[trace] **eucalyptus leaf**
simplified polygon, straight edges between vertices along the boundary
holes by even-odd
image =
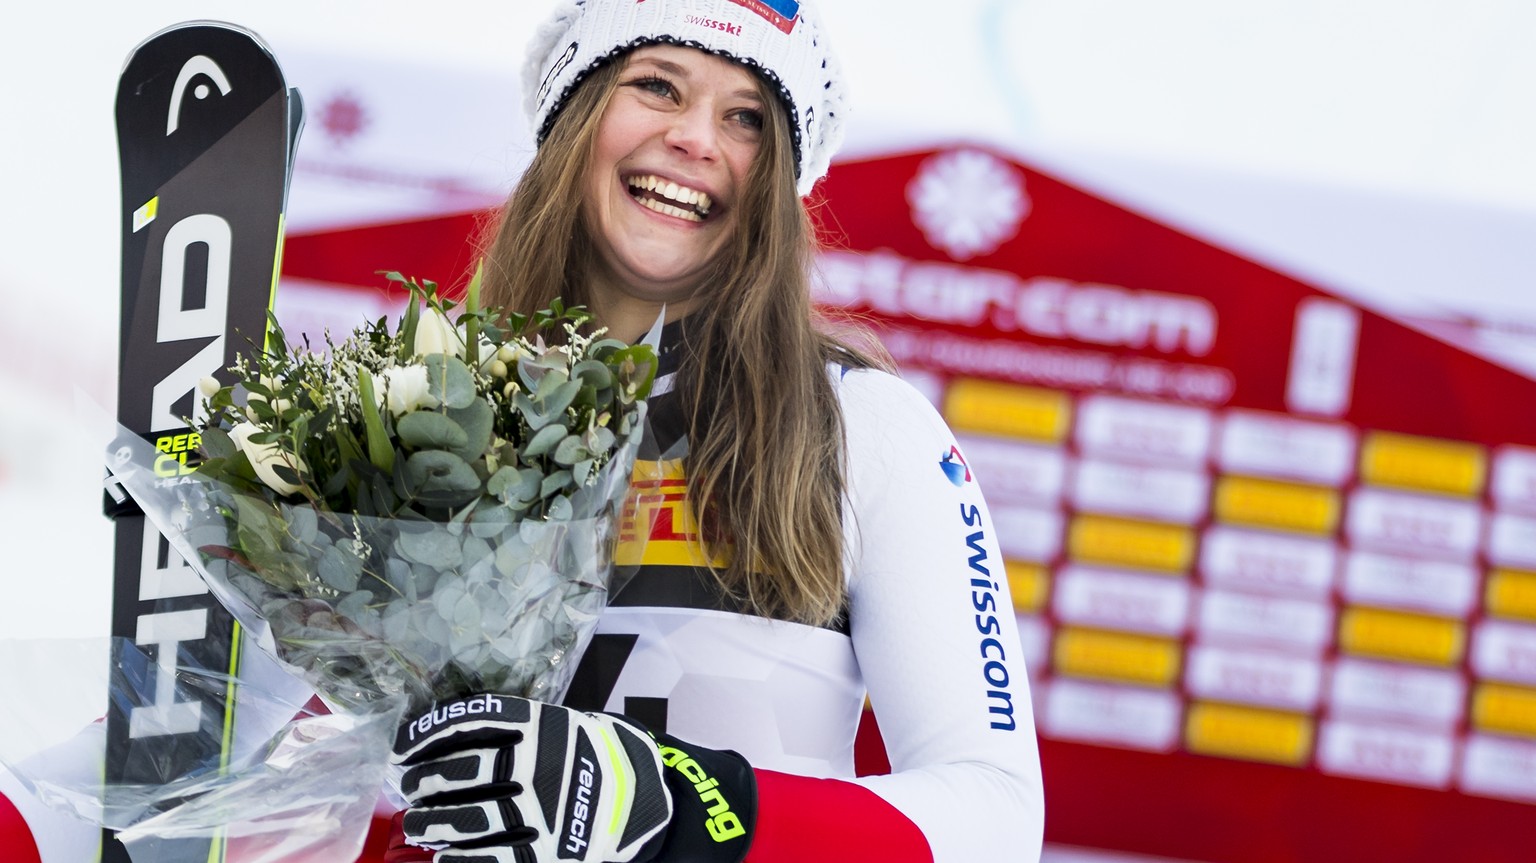
[[[508,466],[503,466],[489,479],[486,485],[486,493],[497,498],[505,499],[507,495],[515,490],[519,483],[519,473],[515,468]]]
[[[398,558],[390,558],[386,562],[384,575],[387,583],[396,596],[406,596],[412,577],[412,570],[411,565],[408,561]]]
[[[613,375],[605,363],[595,360],[588,360],[577,364],[572,370],[572,379],[579,379],[596,390],[601,390],[611,387],[613,383]]]
[[[590,454],[584,446],[580,436],[572,434],[564,437],[554,451],[553,458],[556,463],[567,466],[573,465],[577,462],[587,458]]]
[[[422,410],[405,414],[396,422],[396,432],[402,442],[415,449],[428,449],[455,450],[465,447],[469,438],[464,428],[448,416],[434,411]]]
[[[530,429],[537,431],[544,429],[558,414],[545,412],[530,399],[525,393],[519,392],[514,395],[513,402],[514,409],[528,424]]]
[[[541,410],[548,415],[556,415],[565,411],[570,405],[582,388],[581,382],[575,381],[569,381],[554,388],[546,398],[542,399]],[[541,383],[541,397],[543,394],[543,387]]]
[[[411,561],[441,568],[457,567],[462,559],[461,547],[457,539],[440,530],[433,529],[419,532],[402,532],[397,541],[397,549],[402,556]]]
[[[284,503],[281,507],[282,515],[288,525],[288,533],[297,543],[309,545],[315,541],[318,531],[318,517],[314,509],[308,506],[291,506]]]
[[[337,603],[335,607],[337,615],[346,617],[355,621],[359,621],[366,617],[369,611],[368,604],[373,600],[373,594],[365,590],[359,590],[348,594]]]
[[[387,639],[394,642],[405,642],[411,629],[411,605],[403,600],[396,600],[391,602],[382,613],[384,634]]]
[[[333,589],[346,593],[357,590],[363,563],[355,556],[334,545],[325,550],[318,563],[317,573],[322,582]]]
[[[483,456],[491,442],[495,421],[495,412],[485,400],[477,398],[464,408],[449,408],[447,415],[462,428],[466,435],[466,443],[457,447],[448,447],[467,461],[472,462]]]
[[[515,514],[510,508],[500,505],[483,505],[476,510],[475,517],[470,523],[471,534],[478,537],[488,539],[498,536],[504,531],[507,525],[514,521]],[[507,467],[513,482],[517,480],[517,472]]]
[[[541,482],[540,497],[545,498],[563,489],[571,483],[573,478],[570,470],[561,470],[548,475]]]
[[[443,570],[423,564],[414,564],[411,568],[410,590],[406,597],[413,601],[433,593],[443,574]]]
[[[548,508],[548,518],[553,521],[567,521],[571,519],[573,515],[573,508],[570,499],[565,497],[556,497],[550,504]]]
[[[465,408],[476,398],[474,375],[464,362],[455,357],[444,354],[432,354],[424,358],[422,362],[428,368],[428,392],[447,408]]]
[[[545,455],[560,444],[566,438],[567,432],[563,426],[557,424],[543,427],[532,437],[524,449],[524,455],[536,457]]]
[[[227,458],[235,455],[236,447],[233,441],[224,430],[217,428],[206,428],[201,434],[201,445],[204,452],[209,458]]]
[[[451,453],[437,450],[423,450],[412,454],[407,461],[405,470],[412,487],[424,491],[458,491],[480,493],[480,479],[463,459]]]
[[[455,574],[446,574],[440,578],[435,590],[431,594],[432,601],[438,608],[450,607],[457,602],[460,597],[467,594],[462,577]]]

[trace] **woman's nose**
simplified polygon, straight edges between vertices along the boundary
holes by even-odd
[[[714,121],[714,109],[702,104],[695,104],[678,113],[667,133],[665,140],[668,145],[692,158],[712,160],[719,156],[718,129]]]

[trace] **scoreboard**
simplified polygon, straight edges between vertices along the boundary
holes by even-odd
[[[862,321],[951,423],[994,513],[1027,654],[1046,771],[1048,839],[1219,861],[1514,860],[1536,840],[1536,521],[1536,382],[1301,281],[1096,198],[995,152],[968,146],[838,164],[823,187],[819,305]]]

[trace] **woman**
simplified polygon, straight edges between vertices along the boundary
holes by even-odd
[[[414,808],[403,817],[406,838],[441,849],[439,861],[934,861],[1035,860],[1039,853],[1043,801],[1026,678],[993,524],[951,432],[916,391],[814,327],[808,289],[813,237],[802,198],[825,171],[841,134],[842,96],[837,66],[808,3],[785,0],[592,0],[566,4],[536,38],[525,79],[540,150],[510,200],[487,257],[487,301],[537,309],[556,296],[589,306],[614,336],[636,340],[664,313],[661,369],[618,565],[631,576],[604,616],[563,708],[486,694],[408,723],[396,746]],[[853,779],[852,746],[866,691],[879,718],[894,773]]]

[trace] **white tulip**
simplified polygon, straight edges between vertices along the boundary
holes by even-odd
[[[478,351],[474,360],[466,356],[466,362],[472,365],[477,365],[478,370],[482,373],[489,373],[493,363],[498,359],[498,350],[495,344],[482,334],[479,339]]]
[[[381,374],[383,379],[384,391],[383,399],[389,410],[397,417],[414,410],[425,407],[437,407],[437,400],[429,393],[428,371],[425,365],[415,364],[401,367],[397,366],[384,369]]]
[[[282,465],[298,473],[308,473],[307,465],[295,454],[284,451],[277,443],[257,444],[249,440],[252,435],[262,430],[252,423],[244,422],[236,425],[230,430],[229,435],[238,448],[246,455],[259,479],[265,484],[280,494],[291,495],[300,490],[300,486],[287,482],[276,473],[274,465]]]
[[[446,316],[434,308],[429,308],[424,310],[417,323],[413,347],[416,355],[421,356],[439,354],[460,355],[464,346],[462,336]]]
[[[212,398],[221,389],[221,385],[217,379],[211,376],[204,376],[199,380],[198,387],[199,393],[205,398]]]

